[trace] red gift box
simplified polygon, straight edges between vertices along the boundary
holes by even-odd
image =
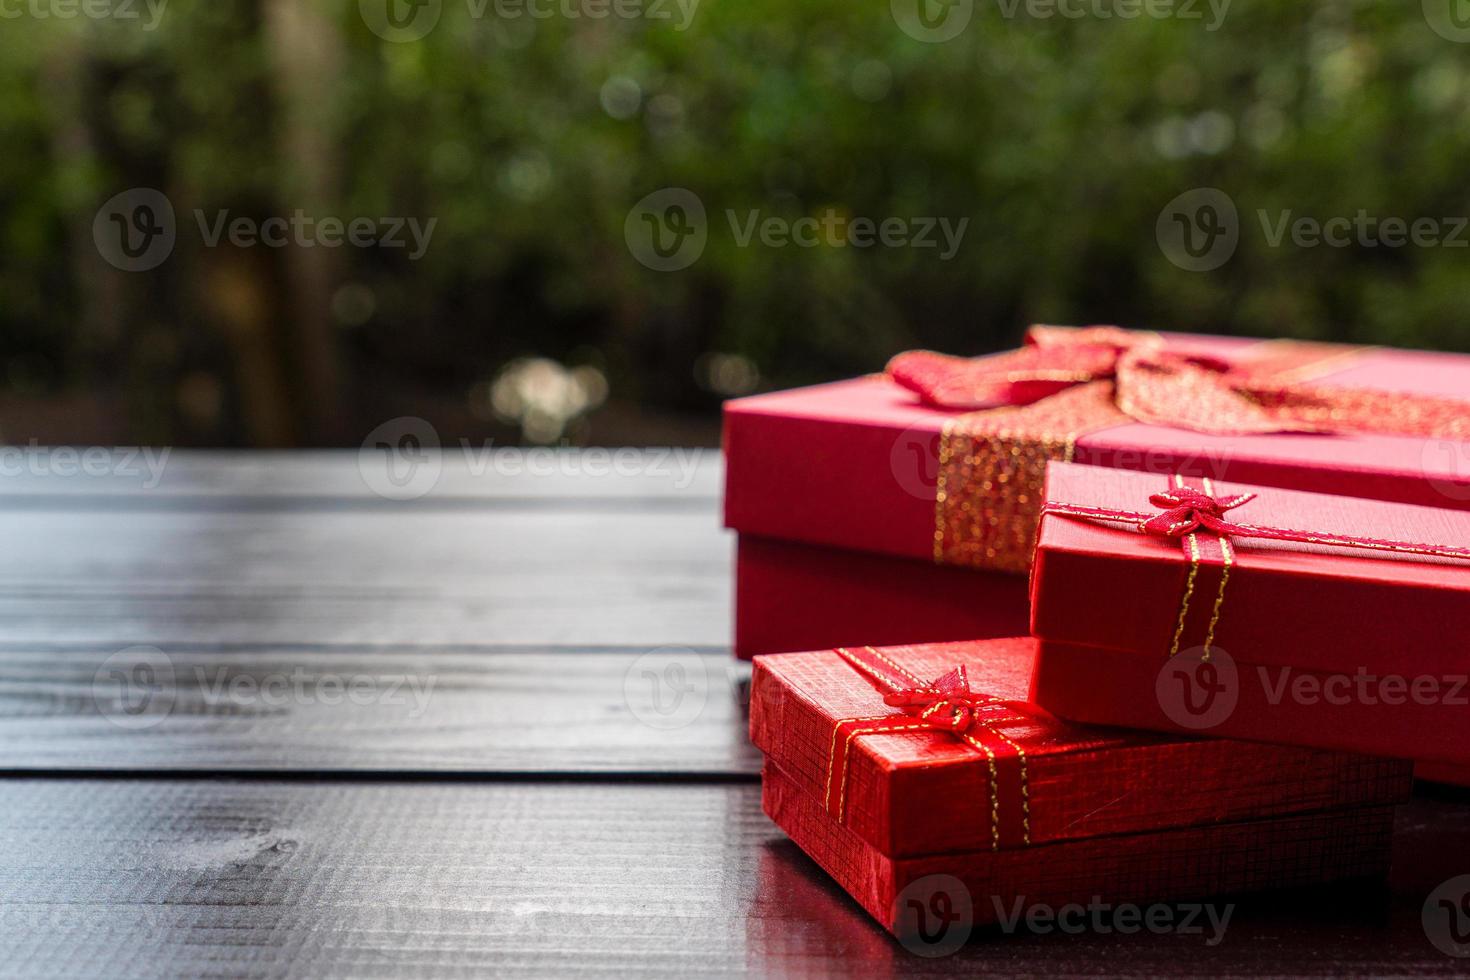
[[[1035,642],[1028,638],[764,656],[756,660],[751,702],[751,738],[766,755],[764,798],[767,813],[888,929],[904,932],[902,894],[930,876],[949,875],[973,902],[972,923],[987,922],[1016,901],[1062,903],[1102,896],[1112,902],[1145,902],[1379,874],[1386,868],[1393,804],[1406,798],[1411,781],[1408,763],[1306,749],[1080,728],[1021,702],[1035,664]]]
[[[1306,749],[1078,728],[1023,703],[1035,664],[1035,642],[1027,637],[973,642],[777,655],[757,658],[752,682],[751,737],[768,759],[861,839],[892,858],[974,849],[1024,847],[1069,840],[1252,819],[1286,813],[1392,802],[1408,792],[1408,764]],[[933,703],[896,707],[894,686],[948,692]],[[933,730],[935,722],[948,724],[957,705],[974,714],[969,730]],[[956,674],[969,694],[956,694]]]
[[[1037,343],[1022,351],[965,362],[912,354],[897,361],[889,374],[739,399],[725,405],[726,523],[743,534],[1016,573],[1029,570],[1046,462],[1059,459],[1114,468],[1284,487],[1443,507],[1470,508],[1470,401],[1470,356],[1180,335],[1044,328],[1032,332]],[[973,391],[957,390],[979,368],[988,371]]]
[[[1032,910],[1086,904],[1101,909],[1189,900],[1271,889],[1384,877],[1389,865],[1395,807],[1371,806],[1062,842],[1023,850],[981,850],[898,858],[883,853],[831,817],[818,799],[803,791],[796,780],[769,763],[763,774],[763,808],[770,818],[888,931],[921,944],[916,951],[933,955],[964,942],[973,927],[1002,922],[1013,930]]]
[[[878,645],[1009,636],[1027,633],[1029,616],[1027,582],[1019,576],[974,571],[873,554],[741,535],[738,539],[735,584],[735,652],[740,657],[868,643]]]
[[[1186,731],[1367,753],[1463,766],[1470,763],[1470,662],[1460,641],[1470,630],[1470,513],[1211,481],[1170,480],[1146,474],[1055,464],[1050,471],[1032,581],[1032,631],[1042,644],[1031,696],[1040,704],[1067,719],[1166,731]],[[1232,495],[1253,492],[1255,499],[1233,502]]]

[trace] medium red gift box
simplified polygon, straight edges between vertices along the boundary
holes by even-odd
[[[1086,729],[1060,721],[1023,702],[1036,657],[1033,639],[1015,639],[780,655],[757,658],[751,697],[751,738],[767,757],[767,812],[887,926],[894,928],[891,901],[915,876],[943,871],[960,877],[972,892],[1084,898],[1104,887],[1113,901],[1156,900],[1274,883],[1262,851],[1241,852],[1226,843],[1282,847],[1306,862],[1291,873],[1320,877],[1379,870],[1386,861],[1387,806],[1406,797],[1411,780],[1408,764],[1308,749]],[[1367,836],[1347,853],[1329,855],[1332,822],[1312,819],[1329,811],[1341,826],[1361,826]]]
[[[740,657],[868,643],[878,645],[1009,636],[1027,633],[1029,621],[1026,579],[1018,576],[985,573],[868,553],[742,535],[738,536],[735,582],[735,652]]]
[[[734,400],[725,406],[726,524],[742,534],[1015,573],[1029,571],[1047,461],[1064,460],[1122,469],[1227,480],[1443,507],[1470,508],[1470,359],[1462,355],[1123,331],[1113,328],[1033,328],[1026,349],[972,360],[917,353],[896,357],[887,374]]]
[[[1460,766],[1470,764],[1470,664],[1463,637],[1470,636],[1470,513],[1244,485],[1054,464],[1050,470],[1032,581],[1032,632],[1042,643],[1031,697],[1067,719],[1167,731],[1185,731],[1376,754]]]

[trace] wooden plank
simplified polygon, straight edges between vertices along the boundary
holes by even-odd
[[[724,654],[700,653],[684,648],[546,654],[474,646],[456,651],[412,652],[381,648],[236,650],[229,653],[157,649],[0,652],[0,770],[228,771],[480,773],[646,773],[755,776],[761,760],[747,740],[743,696],[749,669]]]
[[[302,511],[174,509],[117,514],[99,510],[0,510],[0,540],[5,540],[7,561],[0,573],[0,645],[82,643],[104,645],[334,644],[428,646],[487,643],[557,646],[722,646],[729,643],[731,536],[720,528],[715,509],[669,510],[657,506],[619,513],[570,508],[556,511],[482,508],[451,510],[417,508]]]
[[[556,976],[828,975],[977,976],[1462,975],[1462,963],[1435,950],[1420,923],[1426,897],[1470,850],[1470,820],[1462,800],[1417,800],[1401,819],[1401,847],[1390,892],[1344,887],[1238,900],[1223,941],[1209,947],[1205,935],[1006,935],[989,930],[953,956],[927,960],[908,953],[879,930],[760,814],[755,785],[617,785],[15,779],[0,781],[0,909],[7,976],[225,976],[240,977]]]
[[[719,451],[706,449],[600,449],[500,448],[481,444],[453,444],[433,453],[407,449],[390,458],[386,449],[235,452],[136,448],[0,446],[0,507],[134,509],[160,507],[244,506],[251,500],[273,500],[275,508],[355,504],[388,507],[495,505],[545,506],[588,501],[620,502],[657,501],[669,506],[715,507],[722,491],[723,467]],[[395,462],[397,485],[387,479],[389,462]]]

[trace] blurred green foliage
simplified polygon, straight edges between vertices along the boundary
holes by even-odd
[[[710,352],[740,355],[767,388],[878,370],[892,353],[915,345],[971,353],[1012,345],[1028,322],[1092,323],[1470,350],[1470,252],[1463,248],[1272,247],[1256,215],[1446,217],[1470,214],[1463,164],[1470,156],[1470,48],[1434,33],[1417,3],[1235,0],[1217,31],[1201,20],[1008,17],[1000,0],[976,0],[972,23],[953,41],[923,44],[899,30],[886,0],[702,0],[686,31],[653,19],[473,16],[467,0],[445,0],[440,24],[419,42],[389,43],[368,30],[356,0],[293,0],[319,15],[285,55],[268,0],[170,0],[155,30],[115,20],[10,18],[0,48],[0,251],[0,386],[10,405],[99,396],[116,438],[179,443],[350,443],[390,415],[423,414],[452,429],[497,424],[484,410],[484,386],[502,365],[529,354],[598,367],[609,383],[608,419],[577,430],[580,439],[656,438],[660,420],[714,419],[722,388],[696,370]],[[232,264],[206,254],[192,212],[438,218],[428,254],[411,263],[401,250],[339,249],[328,271],[330,391],[315,392],[295,335],[311,326],[289,253]],[[950,262],[919,248],[740,247],[724,214],[818,215],[830,208],[851,216],[969,218],[962,246]],[[178,211],[179,247],[159,270],[121,274],[102,261],[91,239],[92,216],[111,195],[139,185],[164,190]],[[1224,189],[1240,208],[1240,248],[1219,270],[1190,273],[1167,261],[1154,232],[1161,207],[1197,186]],[[623,237],[630,206],[664,186],[694,190],[709,213],[709,245],[691,268],[659,273],[636,262]],[[294,414],[319,394],[335,403],[319,424],[274,429],[249,423],[251,398],[284,398]],[[262,357],[282,363],[276,388],[229,304],[249,306],[252,289],[269,294],[274,334]],[[329,72],[322,83],[292,88],[280,79],[290,58]],[[3,435],[25,439],[26,419],[12,413]]]

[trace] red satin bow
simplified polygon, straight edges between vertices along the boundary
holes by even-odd
[[[1079,384],[1111,384],[1112,402],[1123,415],[1139,422],[1223,435],[1293,432],[1314,433],[1371,432],[1424,436],[1470,431],[1470,402],[1408,393],[1308,385],[1292,381],[1280,362],[1269,357],[1235,363],[1168,350],[1161,336],[1112,327],[1066,328],[1032,326],[1021,350],[980,358],[962,358],[925,351],[901,353],[890,362],[886,371],[894,382],[917,393],[924,404],[951,411],[970,411],[1027,405]],[[1328,359],[1318,351],[1307,363],[1318,368]]]
[[[1030,706],[975,692],[970,688],[964,666],[960,665],[925,686],[904,688],[884,694],[884,704],[903,709],[906,714],[922,719],[932,727],[964,734],[976,726],[1015,718],[1015,712],[1029,713]]]
[[[1150,496],[1150,502],[1164,511],[1143,522],[1142,527],[1146,533],[1166,537],[1179,537],[1193,532],[1202,527],[1217,534],[1223,535],[1236,533],[1239,526],[1223,520],[1224,513],[1248,503],[1257,496],[1253,493],[1231,495],[1217,499],[1209,494],[1187,486]]]

